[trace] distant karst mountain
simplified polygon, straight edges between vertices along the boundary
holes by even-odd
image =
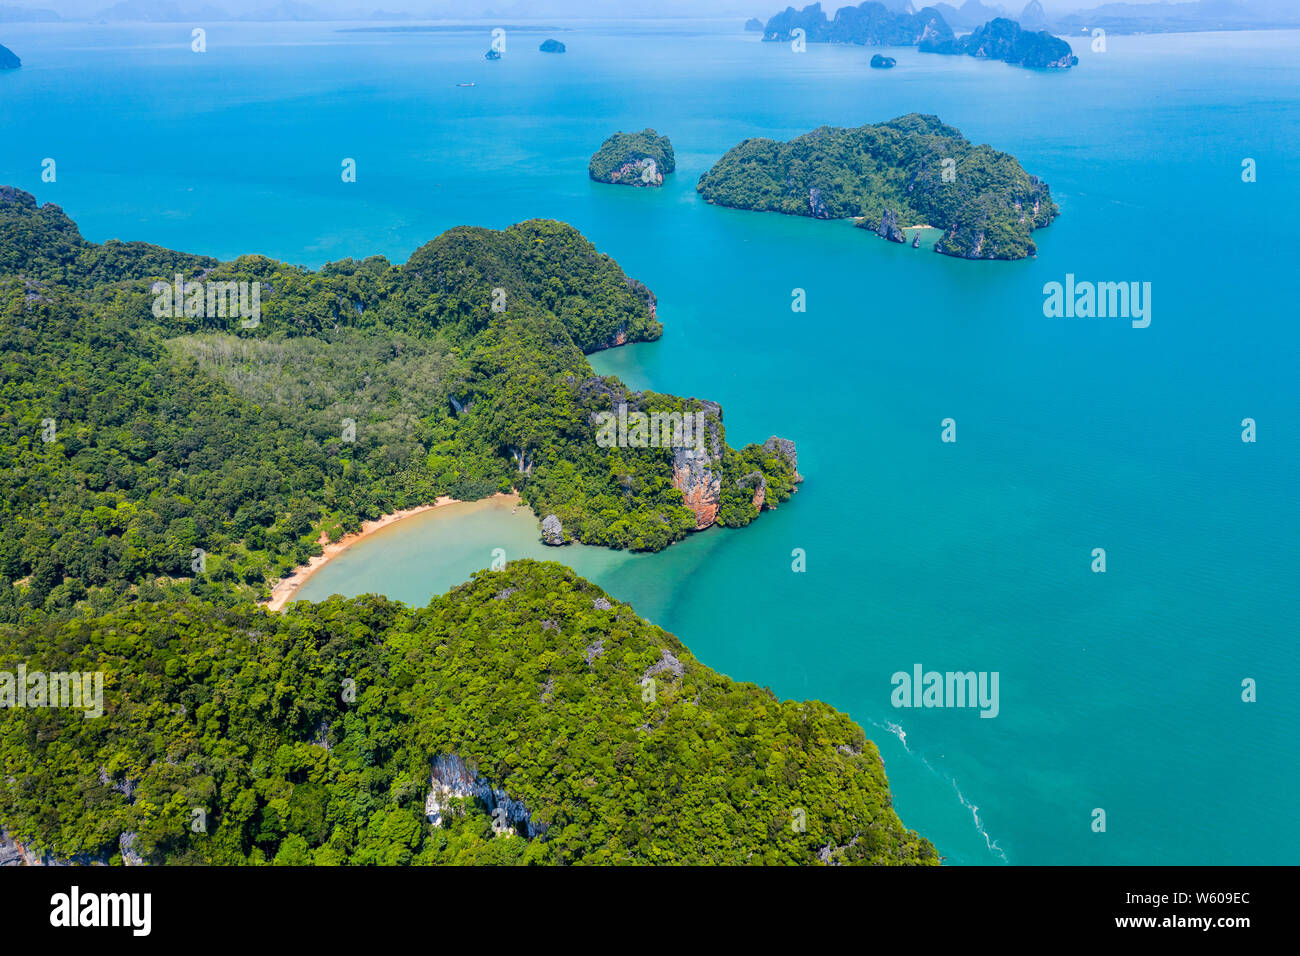
[[[1098,27],[1115,34],[1134,33],[1262,29],[1290,29],[1300,26],[1300,5],[1293,0],[1192,0],[1188,2],[1129,3],[1125,2],[1104,3],[1094,8],[1056,16],[1051,19],[1051,27],[1057,34],[1078,34]]]
[[[33,9],[4,5],[0,5],[0,23],[25,22],[53,22],[62,19],[55,11],[47,9]]]
[[[876,0],[870,0],[855,6],[843,7],[836,11],[833,19],[828,19],[819,1],[797,11],[792,6],[771,18],[764,29],[764,41],[788,41],[794,36],[793,30],[802,29],[807,42],[851,43],[862,45],[890,45],[913,46],[924,40],[952,39],[952,30],[939,12],[932,7],[927,7],[918,12],[895,12]]]
[[[985,23],[994,18],[1005,16],[1008,11],[999,6],[986,5],[977,0],[967,0],[959,8],[949,3],[941,2],[933,5],[941,13],[948,24],[955,29],[972,29]]]
[[[957,39],[926,40],[917,45],[921,52],[948,54],[965,54],[980,58],[994,59],[1035,69],[1067,69],[1079,63],[1069,44],[1045,31],[1036,32],[1023,29],[1016,21],[999,17],[985,24],[969,34]]]
[[[854,7],[841,7],[829,20],[818,2],[797,11],[792,6],[771,18],[765,27],[763,39],[767,41],[787,41],[799,35],[795,31],[801,30],[805,42],[847,43],[878,46],[916,46],[923,52],[970,55],[1040,69],[1068,69],[1079,62],[1068,43],[1046,32],[1024,29],[1014,20],[998,16],[979,25],[967,36],[957,37],[941,10],[930,5],[917,12],[895,12],[877,0],[869,0]],[[940,3],[963,17],[992,11],[975,0],[967,0],[960,11]],[[1041,15],[1042,9],[1035,0],[1025,9],[1033,16]]]
[[[1039,0],[1029,0],[1020,15],[1019,22],[1022,28],[1029,30],[1042,30],[1047,28],[1048,24],[1045,12]]]

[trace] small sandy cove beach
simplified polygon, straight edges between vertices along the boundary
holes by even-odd
[[[392,513],[363,523],[360,531],[345,535],[336,542],[330,542],[323,532],[319,541],[323,548],[322,555],[311,558],[308,564],[297,567],[273,586],[270,599],[262,604],[270,611],[279,611],[291,600],[295,594],[320,568],[359,541],[401,520],[448,505],[463,503],[450,496],[441,496],[432,505],[424,505]],[[492,497],[518,497],[515,493],[508,494],[499,492]]]

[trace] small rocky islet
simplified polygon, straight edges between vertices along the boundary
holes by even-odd
[[[653,129],[647,128],[638,133],[617,132],[605,140],[589,162],[589,177],[598,182],[639,187],[661,187],[665,176],[675,171],[675,158],[672,145],[667,136],[661,136]]]

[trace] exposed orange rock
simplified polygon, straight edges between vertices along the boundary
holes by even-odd
[[[683,493],[685,506],[696,515],[696,530],[707,528],[715,523],[720,504],[720,478],[714,476],[711,471],[693,459],[687,459],[687,464],[674,467],[673,486]]]

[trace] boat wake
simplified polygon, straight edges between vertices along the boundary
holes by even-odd
[[[908,744],[906,730],[899,724],[887,721],[882,725],[874,722],[877,727],[895,736],[908,754],[915,757],[933,774],[949,783],[957,794],[960,804],[970,811],[976,830],[984,839],[988,850],[1004,863],[1009,863],[1008,857],[997,841],[991,838],[979,814],[979,807],[968,800],[962,792],[955,778],[932,764],[927,757],[914,751]]]
[[[954,778],[948,777],[962,805],[970,810],[976,829],[984,838],[987,846],[990,851],[1000,858],[1003,863],[1009,863],[1007,856],[994,839],[993,841],[984,826],[979,814],[979,808],[965,798]]]

